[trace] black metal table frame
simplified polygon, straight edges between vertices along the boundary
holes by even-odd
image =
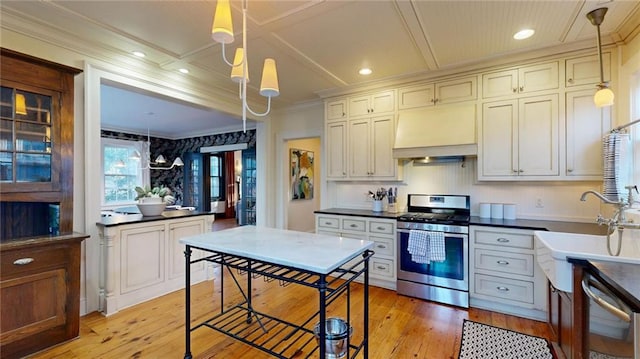
[[[369,260],[374,252],[366,249],[362,254],[362,259],[355,263],[351,262],[327,274],[319,273],[303,269],[266,262],[241,256],[228,254],[194,246],[186,245],[185,252],[185,359],[191,359],[191,332],[204,326],[224,334],[278,358],[290,358],[283,353],[294,350],[293,356],[299,356],[301,348],[309,346],[311,342],[316,340],[313,329],[306,328],[316,317],[319,323],[324,323],[326,319],[326,307],[346,292],[347,317],[346,322],[350,329],[350,302],[352,282],[360,276],[364,275],[363,334],[363,341],[357,345],[352,344],[350,336],[347,336],[347,358],[354,358],[362,351],[365,359],[368,358],[368,310]],[[304,323],[298,325],[254,310],[251,303],[251,285],[252,279],[263,276],[266,281],[278,280],[281,287],[293,283],[317,289],[319,294],[319,310],[311,315]],[[219,264],[221,269],[220,313],[191,328],[191,307],[190,269],[191,265],[203,261]],[[245,301],[224,309],[224,267],[227,269]],[[247,291],[245,292],[232,270],[234,268],[240,275],[247,273]],[[211,254],[202,258],[191,260],[192,248],[196,248]],[[325,325],[319,325],[318,343],[325,343],[326,330]],[[319,358],[326,358],[326,346],[313,344],[319,351]],[[251,329],[248,325],[255,319],[259,327]],[[264,340],[263,336],[271,331],[274,335]],[[289,344],[279,348],[283,343],[295,337]],[[301,341],[302,345],[297,350],[293,346]],[[309,358],[317,350],[312,350],[305,358]],[[258,339],[263,341],[258,345]]]

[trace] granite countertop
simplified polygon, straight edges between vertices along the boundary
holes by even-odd
[[[211,232],[189,237],[181,238],[180,243],[211,251],[239,256],[323,274],[328,274],[354,257],[373,247],[372,241],[354,239],[265,227],[247,226],[242,226],[215,232]]]
[[[588,271],[611,286],[617,296],[624,298],[626,304],[630,306],[634,312],[640,312],[640,265],[634,264],[610,262],[606,261],[599,261],[569,258],[570,263],[584,266]]]
[[[601,235],[606,235],[606,227],[591,223],[567,222],[560,221],[538,220],[518,219],[512,220],[485,218],[471,216],[469,225],[489,226],[520,229],[543,230],[558,232],[577,233]],[[336,215],[357,216],[375,218],[396,219],[403,213],[379,212],[374,212],[370,210],[358,209],[331,208],[314,211],[317,214],[329,214]]]
[[[132,207],[133,208],[131,212],[116,212],[111,216],[103,216],[100,221],[96,223],[99,226],[106,227],[129,224],[158,221],[169,219],[207,215],[214,215],[214,212],[205,212],[193,210],[166,210],[159,216],[142,216],[142,214],[134,212],[138,208]]]

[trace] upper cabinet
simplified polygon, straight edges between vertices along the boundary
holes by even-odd
[[[327,122],[325,129],[325,142],[327,170],[327,179],[346,179],[348,174],[347,161],[347,121],[335,121],[333,122]]]
[[[347,99],[338,99],[338,100],[334,100],[326,102],[325,111],[327,121],[334,120],[347,119]]]
[[[475,100],[477,97],[477,76],[471,76],[451,80],[414,86],[405,87],[398,90],[398,109],[403,110],[465,101]]]
[[[565,72],[565,86],[570,87],[583,85],[596,84],[600,82],[600,70],[598,56],[596,55],[592,55],[588,56],[584,56],[567,59],[565,63],[566,67]],[[603,75],[605,81],[611,81],[611,54],[607,52],[602,54],[603,58]]]
[[[1,50],[0,87],[0,191],[3,208],[2,219],[3,223],[28,223],[12,216],[22,217],[36,209],[23,205],[27,203],[33,207],[40,205],[53,205],[57,218],[39,218],[40,222],[50,220],[59,224],[59,233],[71,233],[73,213],[72,206],[73,192],[73,99],[74,77],[78,70],[4,49]],[[14,237],[15,233],[3,228],[2,233],[3,237]]]
[[[369,118],[362,118],[354,119],[349,121],[349,175],[351,179],[394,179],[398,165],[392,154],[393,143],[395,138],[395,123],[393,114]]]
[[[558,62],[550,62],[513,69],[485,74],[482,75],[483,98],[488,98],[521,94],[525,94],[537,91],[558,89],[559,82],[558,67]]]
[[[352,97],[349,98],[349,117],[377,115],[395,111],[395,91],[390,90],[362,96]]]

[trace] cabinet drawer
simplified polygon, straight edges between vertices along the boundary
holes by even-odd
[[[529,234],[523,234],[500,232],[477,230],[475,233],[475,244],[481,244],[492,245],[504,247],[520,248],[527,249],[533,249],[533,235]]]
[[[385,222],[369,221],[369,232],[372,233],[376,233],[394,235],[394,231],[395,223]]]
[[[339,229],[339,220],[338,218],[328,217],[319,216],[318,219],[318,227],[324,228]]]
[[[395,269],[394,263],[392,260],[380,258],[376,258],[375,256],[370,259],[369,267],[370,271],[370,275],[374,276],[379,277],[393,278],[395,276],[394,267]]]
[[[7,251],[2,253],[1,258],[2,279],[4,279],[30,272],[39,271],[49,268],[63,267],[67,261],[67,255],[68,249],[65,247],[36,250],[25,250]]]
[[[534,282],[522,281],[485,275],[476,274],[474,284],[475,286],[474,293],[479,295],[491,297],[490,299],[505,302],[512,302],[533,304],[534,300]]]
[[[533,254],[523,254],[506,252],[494,251],[482,249],[475,249],[475,268],[520,275],[534,276],[534,261]]]
[[[346,219],[342,219],[342,229],[344,230],[365,232],[366,230],[366,221],[364,220]]]
[[[389,238],[379,237],[373,236],[369,236],[369,240],[373,241],[374,245],[373,249],[376,255],[394,256],[394,249],[395,245],[393,240]]]

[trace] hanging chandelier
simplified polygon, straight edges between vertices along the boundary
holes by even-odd
[[[247,102],[246,91],[249,80],[248,69],[247,26],[246,22],[247,14],[248,0],[242,0],[242,47],[236,49],[233,63],[227,60],[225,52],[225,45],[234,42],[234,35],[229,0],[218,0],[216,7],[211,34],[212,38],[217,42],[222,44],[222,57],[226,64],[232,67],[231,74],[231,81],[239,83],[239,94],[242,104],[242,111],[243,131],[246,132],[246,112],[248,111],[254,115],[260,117],[265,116],[270,112],[271,106],[271,98],[279,95],[279,87],[275,60],[271,58],[266,58],[264,62],[260,90],[260,95],[268,98],[267,107],[266,111],[262,113],[257,113],[250,108]]]
[[[609,83],[604,81],[604,75],[602,55],[602,51],[600,27],[608,8],[598,8],[588,13],[586,16],[591,23],[597,28],[597,47],[599,60],[600,78],[600,82],[597,86],[598,90],[594,96],[594,102],[597,107],[601,107],[612,106],[614,103],[614,93],[609,87]]]

